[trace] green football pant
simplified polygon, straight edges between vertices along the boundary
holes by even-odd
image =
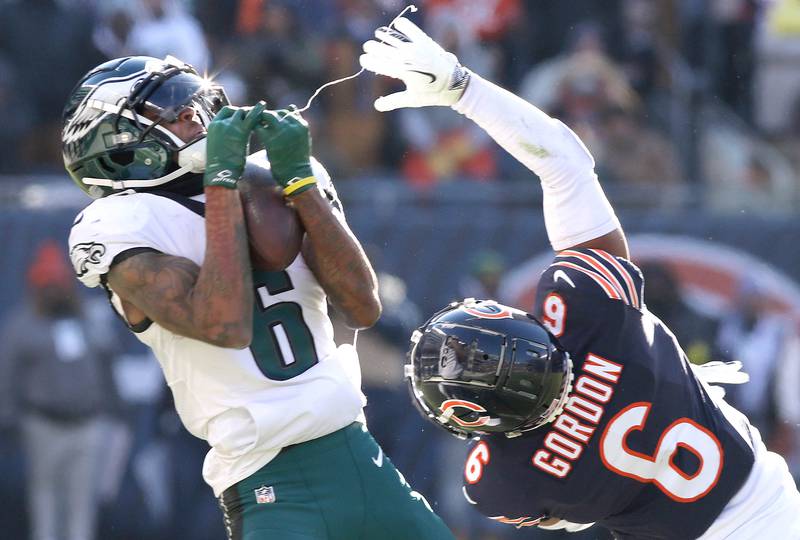
[[[356,422],[347,427],[318,439],[285,448],[271,462],[255,473],[224,491],[220,500],[229,540],[454,540],[452,534],[422,496],[414,491],[388,459],[363,424]]]

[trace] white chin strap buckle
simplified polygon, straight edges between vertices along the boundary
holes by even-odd
[[[206,152],[207,138],[203,137],[180,151],[178,155],[178,163],[180,168],[187,169],[191,172],[196,173],[204,172],[206,165]]]

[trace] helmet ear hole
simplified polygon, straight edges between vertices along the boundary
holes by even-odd
[[[132,150],[121,150],[109,154],[109,158],[115,163],[119,165],[124,166],[131,164],[134,160],[135,154]]]

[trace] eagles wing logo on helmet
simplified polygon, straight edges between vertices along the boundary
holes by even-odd
[[[89,270],[89,265],[100,265],[102,256],[106,253],[106,247],[100,243],[91,242],[87,243],[76,244],[70,252],[70,257],[77,273],[79,277],[83,277]]]

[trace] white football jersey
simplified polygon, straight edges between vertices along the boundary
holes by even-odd
[[[225,349],[178,335],[155,323],[132,329],[143,343],[151,347],[160,363],[183,425],[194,435],[207,441],[211,447],[204,464],[203,475],[217,496],[228,487],[256,472],[278,454],[281,448],[327,435],[361,418],[365,400],[360,388],[360,373],[355,349],[349,344],[337,348],[327,310],[326,295],[300,254],[285,272],[253,272],[255,297],[253,342],[248,350]],[[188,258],[201,266],[205,251],[205,227],[201,195],[193,199],[128,191],[93,201],[77,218],[69,237],[70,255],[79,279],[90,288],[105,284],[104,278],[114,260],[130,250],[144,248]],[[326,170],[314,161],[318,184],[339,211],[340,207]],[[124,317],[119,298],[109,290],[113,307]]]

